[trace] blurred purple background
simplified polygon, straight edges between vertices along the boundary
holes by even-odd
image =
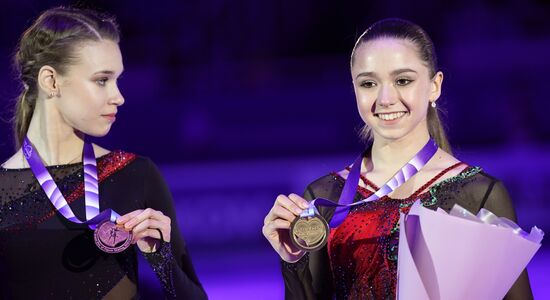
[[[550,233],[549,208],[546,186],[550,184],[550,136],[548,86],[550,63],[550,4],[546,1],[378,1],[348,1],[340,3],[325,0],[205,1],[165,1],[154,4],[150,1],[77,1],[81,5],[107,10],[117,16],[123,35],[121,44],[126,70],[120,83],[126,101],[110,134],[97,142],[108,148],[122,149],[151,157],[161,168],[173,192],[179,215],[179,222],[188,244],[198,273],[211,299],[283,299],[283,287],[276,255],[261,235],[262,220],[279,193],[302,192],[309,181],[347,165],[363,147],[356,134],[361,124],[356,108],[349,72],[349,55],[356,38],[371,23],[384,17],[402,17],[417,23],[426,29],[434,41],[445,78],[440,106],[447,112],[446,123],[457,156],[471,164],[479,165],[505,182],[515,202],[520,224],[527,229],[535,225]],[[0,18],[0,118],[8,120],[18,91],[10,63],[12,53],[19,35],[43,9],[73,1],[12,1],[2,4]],[[543,247],[528,266],[535,298],[550,298],[550,247]],[[11,128],[7,121],[0,124],[0,160],[4,161],[13,151]],[[142,291],[152,298],[160,288],[147,266],[143,266]]]

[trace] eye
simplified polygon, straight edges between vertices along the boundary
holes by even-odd
[[[414,81],[412,80],[407,79],[401,78],[403,79],[398,79],[396,80],[396,84],[399,86],[405,86],[411,83],[412,82]]]
[[[106,83],[108,80],[108,78],[106,77],[102,78],[101,78],[97,80],[96,79],[96,83],[100,86],[102,86],[102,87],[106,85]]]
[[[376,83],[373,81],[364,81],[360,83],[360,86],[366,88],[372,88],[376,86]]]

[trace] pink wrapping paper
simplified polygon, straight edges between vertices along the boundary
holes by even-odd
[[[418,201],[412,206],[408,215],[400,214],[400,234],[398,258],[398,276],[397,299],[429,299],[435,300],[468,299],[502,299],[539,248],[544,233],[534,226],[529,235],[510,220],[497,217],[485,209],[476,216],[456,204],[450,214],[441,210],[435,211],[425,208]]]

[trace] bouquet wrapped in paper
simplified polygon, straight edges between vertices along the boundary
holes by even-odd
[[[499,218],[488,210],[482,209],[477,216],[456,204],[449,213],[439,209],[435,211],[425,208],[417,201],[411,208],[409,214],[401,214],[398,260],[398,277],[397,298],[418,300],[427,299],[435,300],[464,299],[502,299],[506,294],[539,248],[544,233],[534,226],[528,234],[516,224],[507,218]]]

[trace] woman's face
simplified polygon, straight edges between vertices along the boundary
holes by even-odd
[[[59,88],[58,97],[54,98],[57,109],[63,122],[75,129],[85,134],[98,137],[106,135],[109,131],[116,118],[117,108],[125,102],[117,84],[117,79],[123,71],[122,57],[118,44],[109,40],[102,40],[83,43],[76,48],[77,62],[69,67],[65,75],[58,76]]]
[[[391,38],[381,38],[361,44],[356,50],[352,68],[353,83],[359,112],[363,120],[372,130],[375,140],[381,138],[388,140],[399,140],[411,134],[418,135],[427,133],[427,124],[426,120],[429,101],[436,101],[440,94],[440,88],[443,78],[442,73],[438,72],[432,81],[429,70],[425,63],[421,60],[414,44],[407,40]]]

